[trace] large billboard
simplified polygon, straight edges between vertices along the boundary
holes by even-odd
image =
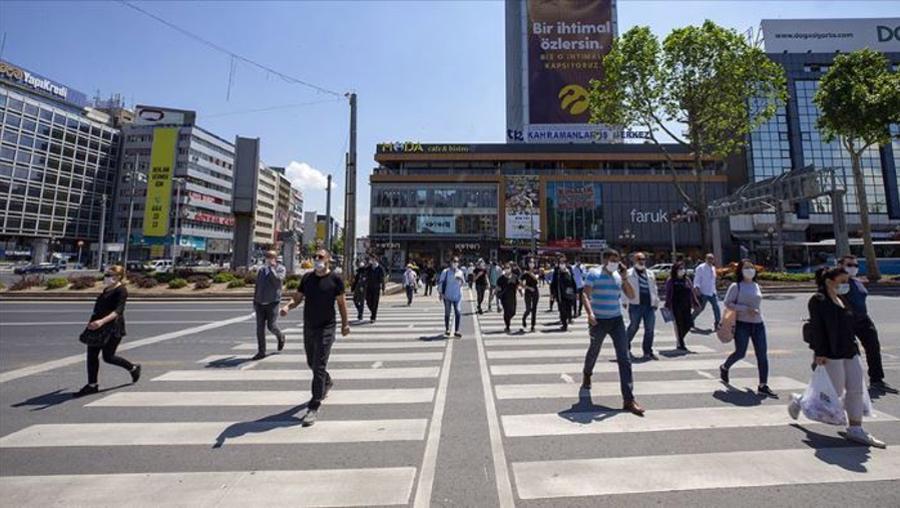
[[[615,0],[507,0],[507,63],[508,125],[507,140],[513,142],[562,143],[616,142],[621,140],[615,129],[601,125],[591,124],[587,98],[591,81],[604,79],[603,60],[609,52],[617,29]]]
[[[151,165],[148,176],[146,201],[143,226],[143,235],[149,237],[160,237],[167,236],[172,192],[172,181],[175,163],[176,146],[179,128],[154,128],[153,133],[153,139],[151,151]]]
[[[540,206],[539,189],[540,185],[538,176],[530,175],[526,176],[514,176],[506,177],[505,202],[505,239],[520,240],[531,240],[533,231],[537,237],[540,227]]]
[[[46,95],[83,107],[87,106],[89,102],[86,95],[69,87],[30,71],[20,66],[4,61],[0,60],[0,79],[7,81],[12,82],[36,92]]]
[[[855,19],[809,19],[805,20],[777,19],[762,20],[761,24],[766,52],[771,53],[820,53],[851,52],[865,47],[881,52],[900,52],[900,18],[857,18]]]

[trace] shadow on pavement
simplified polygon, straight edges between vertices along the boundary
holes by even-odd
[[[254,361],[251,357],[239,357],[234,356],[212,361],[207,363],[204,368],[231,368],[240,366],[240,365]],[[272,356],[271,352],[266,356]]]
[[[306,408],[308,403],[303,403],[276,414],[267,416],[253,421],[236,423],[228,427],[221,432],[212,448],[216,449],[222,447],[227,439],[231,439],[243,436],[252,433],[263,433],[277,428],[290,427],[299,427],[302,423],[302,419],[295,416],[296,413]]]
[[[790,426],[806,433],[802,443],[816,450],[815,456],[823,462],[834,465],[853,472],[864,473],[868,471],[864,464],[870,459],[870,448],[855,444],[845,439],[816,433],[797,423],[792,423]]]
[[[422,336],[418,338],[418,340],[423,341],[442,341],[447,339],[447,337],[442,333],[431,336]]]
[[[588,424],[602,421],[624,411],[621,410],[594,404],[589,390],[580,389],[579,394],[579,401],[568,409],[558,413],[559,416],[567,420],[575,423]]]
[[[737,406],[745,407],[760,406],[762,402],[766,397],[758,395],[755,391],[749,388],[742,390],[738,390],[730,385],[726,385],[727,390],[718,390],[713,393],[713,397],[720,401]]]
[[[36,406],[31,408],[31,411],[40,411],[69,401],[76,400],[73,396],[75,392],[65,392],[59,389],[48,393],[28,399],[10,406],[14,408]],[[132,383],[124,383],[108,388],[100,389],[96,395],[132,385]]]
[[[698,354],[694,352],[689,350],[683,350],[673,349],[671,350],[660,350],[658,354],[668,358],[674,358],[681,357],[689,355]]]

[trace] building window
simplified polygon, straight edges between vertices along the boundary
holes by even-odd
[[[547,241],[553,241],[583,239],[604,239],[602,199],[602,185],[596,182],[582,181],[549,181],[546,187]]]

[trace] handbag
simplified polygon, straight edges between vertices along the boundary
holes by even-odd
[[[717,336],[722,343],[726,343],[730,342],[734,339],[737,317],[737,312],[734,310],[726,307],[722,320],[719,327],[716,331]],[[738,281],[737,286],[737,293],[735,303],[736,305],[739,301],[740,289],[740,284]]]
[[[669,323],[673,321],[674,320],[674,316],[673,315],[672,310],[666,307],[661,307],[660,312],[665,323]]]
[[[113,326],[108,325],[92,330],[87,328],[79,335],[79,341],[89,347],[104,347],[113,335]]]

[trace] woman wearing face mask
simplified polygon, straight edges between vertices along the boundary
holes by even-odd
[[[756,276],[756,270],[754,264],[748,259],[743,259],[740,264],[740,269],[735,273],[736,282],[732,283],[727,291],[724,303],[726,307],[737,313],[734,337],[735,350],[720,367],[720,376],[723,383],[729,384],[729,369],[737,362],[745,357],[749,342],[752,340],[758,367],[759,379],[757,394],[772,397],[778,397],[767,385],[768,371],[767,344],[765,325],[761,313],[761,306],[762,296],[760,286],[755,282]]]
[[[533,260],[529,262],[529,270],[524,273],[521,280],[524,291],[525,309],[522,319],[522,329],[525,330],[527,323],[527,317],[531,315],[531,324],[530,331],[535,332],[536,315],[539,297],[538,287],[541,277],[539,269]]]
[[[694,323],[692,317],[693,309],[700,307],[693,287],[692,281],[686,274],[686,269],[684,263],[679,261],[674,264],[665,285],[665,292],[666,296],[665,307],[673,314],[677,343],[676,349],[683,351],[688,351],[684,341],[687,334],[692,328]]]
[[[862,427],[865,385],[863,368],[859,356],[859,347],[854,335],[854,314],[850,305],[845,299],[849,289],[849,275],[842,267],[832,268],[823,268],[816,272],[817,291],[808,302],[810,332],[803,334],[814,354],[815,368],[825,368],[836,391],[842,398],[849,425],[843,436],[849,440],[878,448],[886,448],[885,443],[868,434]],[[789,415],[795,419],[800,415],[800,401],[794,397],[788,407]]]
[[[141,374],[141,366],[115,355],[117,349],[122,339],[126,334],[124,312],[128,294],[123,282],[125,272],[122,266],[116,265],[111,267],[105,272],[103,292],[98,296],[89,322],[85,333],[106,335],[106,341],[101,345],[87,347],[87,359],[88,383],[73,395],[77,397],[98,393],[99,358],[101,354],[104,362],[119,366],[129,371],[133,383],[137,382]]]
[[[510,263],[504,269],[502,274],[498,280],[499,295],[503,309],[503,315],[506,333],[510,332],[511,319],[516,315],[516,297],[517,291],[522,291],[519,288],[519,281],[518,270],[514,263]]]

